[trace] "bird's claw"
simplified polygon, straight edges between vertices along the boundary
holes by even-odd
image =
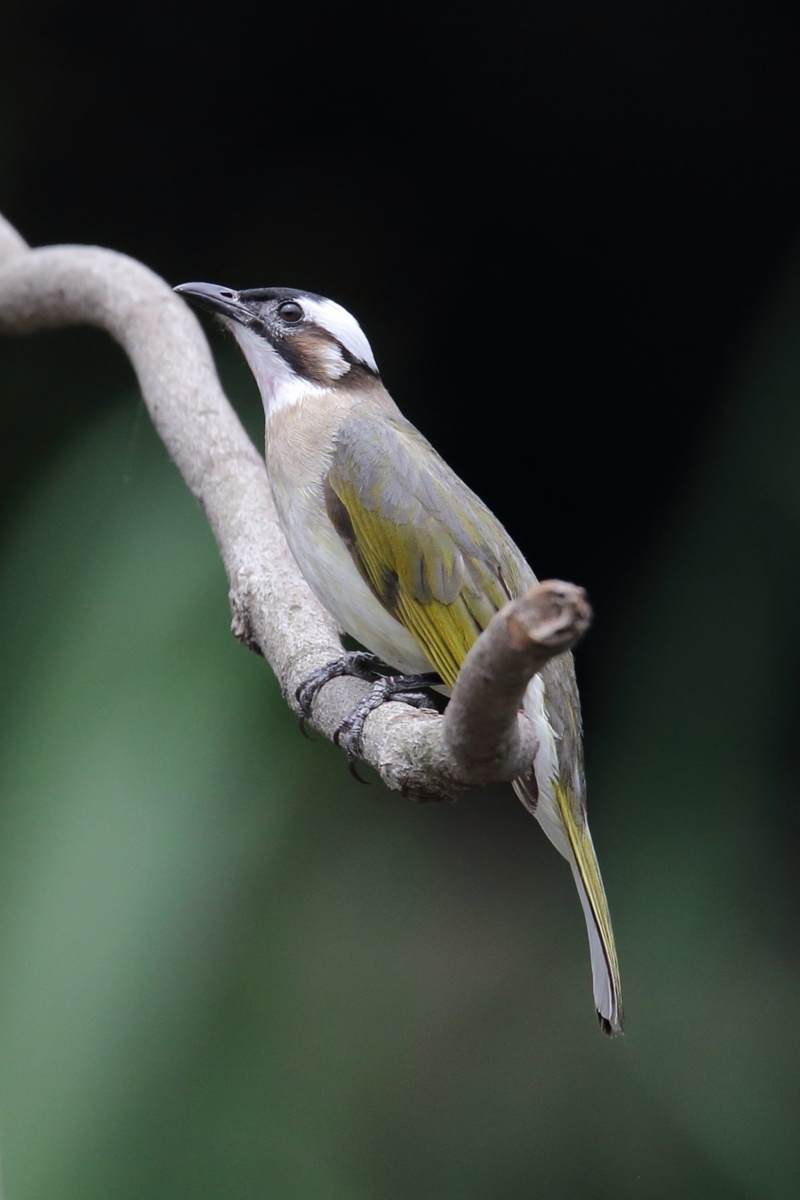
[[[440,684],[442,679],[435,673],[408,675],[382,675],[380,668],[387,669],[385,664],[375,655],[362,651],[353,651],[314,672],[297,687],[296,697],[300,711],[299,721],[301,732],[307,737],[306,723],[311,717],[314,698],[319,689],[332,679],[344,676],[355,676],[373,684],[370,690],[334,731],[333,740],[347,755],[350,773],[361,783],[368,783],[356,771],[356,760],[363,758],[363,731],[367,717],[387,700],[398,699],[417,709],[437,709],[429,693],[417,689]]]
[[[305,722],[311,719],[313,700],[320,688],[334,678],[349,676],[365,679],[371,682],[379,677],[378,667],[383,665],[380,659],[376,656],[364,651],[352,651],[345,654],[340,658],[311,673],[296,689],[296,697],[300,711],[301,732],[305,733]]]
[[[363,758],[363,731],[367,717],[388,700],[399,700],[417,709],[436,710],[436,705],[428,693],[416,689],[426,684],[430,677],[438,682],[438,676],[384,676],[377,679],[370,690],[359,703],[338,726],[333,735],[334,741],[347,755],[351,763],[356,759]]]

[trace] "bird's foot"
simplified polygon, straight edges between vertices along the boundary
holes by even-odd
[[[436,672],[418,674],[382,676],[376,679],[371,689],[337,728],[334,734],[334,742],[347,753],[351,774],[363,782],[354,767],[355,760],[363,756],[363,732],[365,721],[370,714],[388,700],[399,700],[417,709],[436,710],[437,706],[428,692],[421,689],[441,684],[442,680]]]
[[[300,721],[301,731],[305,733],[305,722],[311,718],[313,700],[320,688],[333,679],[344,676],[352,676],[372,682],[382,677],[380,668],[387,669],[385,664],[377,656],[365,651],[349,651],[340,658],[315,671],[297,687],[296,696],[300,710]]]

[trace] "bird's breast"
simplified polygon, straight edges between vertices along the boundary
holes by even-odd
[[[405,673],[433,670],[432,665],[412,635],[381,604],[360,574],[348,549],[330,521],[325,503],[324,481],[331,463],[336,427],[329,412],[317,414],[318,419],[298,405],[269,416],[266,434],[266,460],[271,489],[281,525],[291,551],[311,589],[343,630],[388,664]]]

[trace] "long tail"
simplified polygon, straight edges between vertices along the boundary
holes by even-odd
[[[570,864],[578,891],[586,923],[590,947],[594,1000],[601,1027],[606,1034],[618,1034],[623,1032],[623,1017],[618,963],[608,905],[597,859],[585,815],[578,798],[556,781],[545,791],[538,794],[532,780],[519,779],[514,782],[514,788],[525,807],[535,815],[548,837]]]
[[[602,1029],[607,1035],[623,1032],[623,1016],[618,962],[608,904],[589,828],[584,815],[582,820],[575,820],[575,804],[570,802],[571,796],[557,783],[555,788],[558,805],[569,839],[572,854],[568,858],[577,887],[586,922],[590,948],[595,1004]]]

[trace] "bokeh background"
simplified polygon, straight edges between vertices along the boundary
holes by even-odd
[[[2,559],[0,586],[0,1146],[7,1200],[251,1200],[527,1200],[531,1197],[793,1197],[798,1194],[798,876],[800,513],[800,97],[797,6],[736,1],[477,4],[190,6],[7,0],[0,15],[0,208],[31,243],[90,242],[132,253],[175,283],[200,278],[238,287],[289,283],[334,296],[359,315],[398,403],[504,520],[540,575],[572,579],[588,587],[597,622],[579,653],[592,818],[619,941],[629,1032],[603,1040],[593,1020],[583,922],[568,871],[506,788],[427,807],[352,781],[332,746],[302,740],[267,668],[230,638],[225,581],[209,531],[150,427],[122,352],[96,331],[68,330],[0,344]],[[259,398],[230,344],[208,327],[232,400],[258,438]]]

